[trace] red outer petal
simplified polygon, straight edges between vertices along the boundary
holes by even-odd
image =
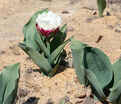
[[[36,26],[36,27],[38,31],[42,33],[42,35],[46,36],[47,37],[53,32],[53,28],[52,30],[44,30],[42,27],[41,29],[37,23]],[[59,29],[59,27],[54,30],[54,35],[56,35],[56,34]]]

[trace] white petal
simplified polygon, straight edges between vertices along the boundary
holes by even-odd
[[[40,13],[36,19],[36,23],[38,23],[39,27],[42,28],[46,30],[50,30],[54,28],[55,29],[60,26],[61,22],[61,17],[58,15],[50,11],[46,12],[45,12],[41,14]]]

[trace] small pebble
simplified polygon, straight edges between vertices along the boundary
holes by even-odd
[[[31,59],[30,57],[26,57],[27,62],[28,60],[32,60]]]
[[[83,102],[82,104],[96,104],[93,99],[92,99],[88,97],[86,97]]]
[[[115,32],[120,33],[121,33],[121,30],[117,29],[115,29]]]
[[[68,14],[70,13],[66,10],[64,10],[63,9],[62,14]]]
[[[31,74],[33,72],[32,68],[29,68],[26,70],[28,74]]]
[[[0,55],[5,54],[7,52],[3,51],[0,51]]]
[[[59,83],[55,83],[56,87],[58,84]]]
[[[65,96],[64,101],[65,99],[65,103],[70,102],[70,100],[68,96]]]
[[[19,95],[20,97],[24,97],[28,95],[29,91],[21,89],[19,89]]]

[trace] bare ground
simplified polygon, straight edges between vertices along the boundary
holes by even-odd
[[[9,64],[12,64],[17,62],[21,62],[21,77],[19,83],[18,95],[17,99],[16,104],[58,104],[64,97],[68,104],[92,104],[99,103],[90,98],[90,88],[85,89],[83,86],[79,84],[73,68],[68,68],[60,66],[59,69],[63,71],[57,73],[53,78],[43,77],[41,75],[38,71],[39,67],[36,66],[21,49],[17,46],[19,42],[23,42],[23,37],[22,28],[23,26],[35,12],[44,8],[48,8],[52,11],[57,13],[63,17],[63,23],[68,23],[68,32],[67,37],[74,35],[76,39],[80,40],[85,43],[91,46],[97,47],[104,51],[109,57],[112,63],[121,57],[120,55],[121,53],[121,11],[120,0],[115,1],[107,0],[111,2],[107,4],[107,8],[104,13],[104,17],[99,19],[96,4],[96,0],[39,0],[11,0],[13,1],[5,0],[0,0],[0,71]],[[69,43],[65,48],[68,54],[70,51],[70,46]],[[28,103],[26,102],[28,99]]]

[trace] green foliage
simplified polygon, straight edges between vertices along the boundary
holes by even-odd
[[[19,44],[20,48],[26,53],[30,56],[35,63],[36,64],[41,68],[41,72],[45,75],[51,77],[55,74],[59,64],[61,60],[61,56],[63,51],[64,46],[71,40],[69,39],[65,41],[64,41],[66,37],[67,27],[67,25],[66,24],[59,28],[59,29],[55,35],[53,31],[49,37],[44,36],[39,32],[37,30],[35,24],[36,24],[35,21],[38,15],[44,12],[48,12],[48,9],[45,9],[35,13],[31,18],[28,23],[24,26],[23,30],[24,36],[24,44],[22,43]]]
[[[84,48],[86,45],[77,40],[76,41],[73,37],[71,40],[71,48],[73,57],[74,65],[75,70],[80,83],[80,84],[84,84],[86,87],[86,84],[87,80],[86,80],[84,68],[83,63],[83,57],[84,53],[83,55],[84,51]]]
[[[106,97],[101,87],[101,84],[100,83],[93,72],[89,70],[87,70],[85,69],[87,80],[88,78],[89,83],[91,86],[92,91],[97,98],[102,102],[105,102],[106,98]]]
[[[48,62],[52,65],[55,60],[58,56],[58,54],[59,56],[62,51],[64,47],[70,40],[69,38],[68,40],[67,40],[60,45],[52,52],[48,58]]]
[[[45,47],[44,41],[42,37],[41,35],[40,37],[40,35],[36,30],[36,34],[34,35],[35,37],[35,41],[38,45],[40,49],[40,51],[42,51],[46,57],[49,57],[50,53],[50,52],[46,46]]]
[[[36,12],[30,19],[27,24],[24,25],[23,29],[24,37],[24,41],[23,41],[25,45],[29,46],[29,47],[34,49],[38,51],[40,50],[40,49],[36,42],[35,41],[35,36],[33,35],[35,35],[37,31],[36,30],[35,23],[36,25],[35,20],[38,16],[38,15],[43,13],[44,12],[48,12],[48,9],[43,9],[43,10]]]
[[[102,17],[103,15],[103,13],[106,7],[106,1],[104,0],[97,0],[98,9],[99,13],[99,16]]]
[[[46,73],[50,73],[49,72],[52,68],[46,58],[41,54],[37,51],[29,47],[24,44],[22,44],[20,43],[19,45],[23,51],[25,51],[32,59],[35,63],[36,64],[40,67],[41,67],[41,69],[44,73],[48,74]]]
[[[109,102],[112,102],[114,104],[120,104],[121,102],[120,103],[121,99],[121,59],[119,59],[119,60],[115,62],[112,66],[114,74],[114,82],[113,86],[110,90],[111,92],[109,96]]]
[[[50,52],[53,52],[59,45],[63,43],[66,37],[67,27],[66,23],[65,25],[62,26],[52,40],[50,44],[50,50],[51,48]]]
[[[90,85],[93,93],[99,101],[103,102],[105,104],[107,101],[113,104],[120,104],[121,102],[121,59],[117,60],[112,66],[109,59],[102,51],[97,48],[94,48],[87,45],[73,38],[71,40],[71,47],[74,64],[75,70],[80,83],[80,84],[84,84],[85,86]]]
[[[17,93],[18,83],[20,75],[19,76],[19,71],[20,67],[19,63],[15,63],[17,64],[10,65],[5,68],[0,75],[0,104],[13,104],[15,100]]]

